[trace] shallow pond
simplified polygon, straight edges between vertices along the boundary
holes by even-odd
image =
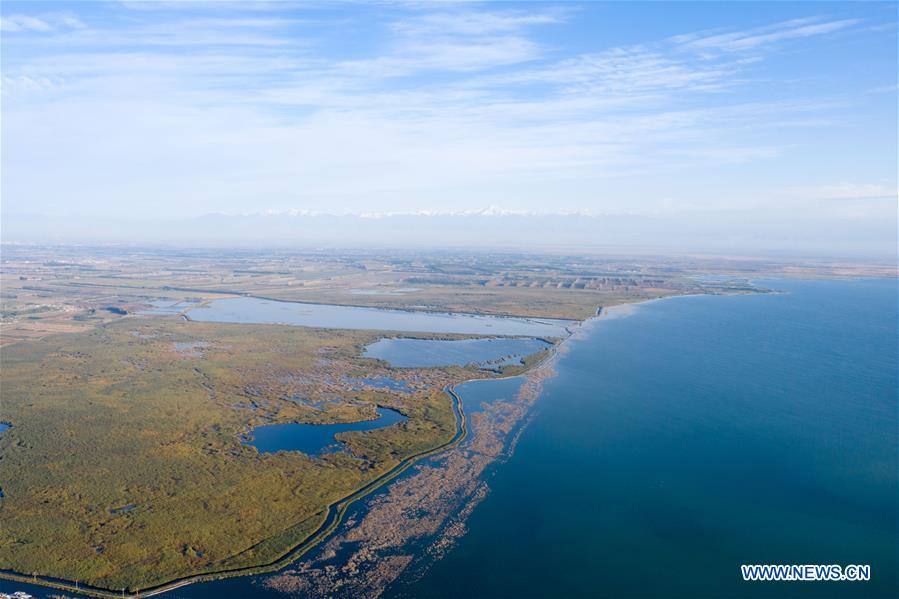
[[[523,375],[515,377],[489,380],[473,380],[456,386],[455,391],[461,400],[465,414],[470,416],[483,410],[485,406],[495,401],[514,401],[526,379]]]
[[[155,300],[147,302],[154,307],[137,313],[140,315],[176,315],[190,308],[200,302],[192,300]]]
[[[369,377],[344,377],[344,381],[351,384],[354,391],[363,390],[367,388],[390,390],[402,393],[408,393],[413,392],[417,389],[408,382],[403,380],[399,380],[386,376],[373,376]]]
[[[414,367],[461,366],[473,363],[483,368],[487,367],[494,368],[508,365],[519,364],[524,357],[550,348],[551,344],[538,338],[494,338],[451,340],[440,340],[401,338],[385,338],[365,347],[364,357],[384,360],[394,367]]]
[[[405,421],[407,417],[392,409],[378,407],[378,418],[366,421],[332,424],[300,424],[294,423],[263,425],[255,428],[246,443],[253,446],[261,453],[272,453],[280,451],[300,451],[309,455],[319,455],[327,449],[339,445],[334,436],[339,433],[357,431],[366,431],[386,427]]]
[[[109,511],[110,514],[128,513],[136,509],[139,505],[131,503],[133,504],[129,504],[116,508],[111,508]]]
[[[216,300],[189,310],[189,317],[195,321],[264,324],[282,324],[311,327],[441,333],[560,337],[567,334],[566,327],[572,325],[572,321],[543,319],[534,319],[386,309],[277,301],[251,297],[236,297]]]

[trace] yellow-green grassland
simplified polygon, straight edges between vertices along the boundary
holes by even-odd
[[[273,562],[315,530],[324,518],[326,506],[385,473],[405,458],[440,445],[453,437],[457,424],[444,386],[473,376],[467,368],[393,370],[384,363],[359,357],[364,346],[382,335],[376,332],[189,322],[175,319],[128,317],[79,333],[54,335],[2,348],[2,421],[11,426],[0,435],[0,522],[0,563],[5,569],[78,581],[105,588],[144,588],[180,577]],[[374,419],[377,406],[393,407],[409,418],[393,427],[340,434],[346,450],[315,457],[298,452],[261,453],[243,442],[255,425],[284,422],[327,423]],[[346,377],[386,375],[405,381],[413,391],[401,393],[350,384]]]

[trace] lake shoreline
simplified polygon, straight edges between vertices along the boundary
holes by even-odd
[[[895,281],[818,282],[760,281],[782,292],[749,298],[689,299],[642,306],[633,317],[596,322],[563,361],[517,445],[515,458],[495,470],[489,499],[478,508],[456,550],[430,566],[419,579],[411,571],[385,592],[384,599],[405,597],[504,596],[590,596],[597,588],[610,597],[783,596],[783,588],[746,585],[739,575],[739,565],[770,554],[773,546],[782,562],[867,563],[880,576],[863,585],[821,585],[824,595],[894,596],[895,571],[894,503],[896,484],[896,410]],[[692,576],[698,566],[710,576]]]

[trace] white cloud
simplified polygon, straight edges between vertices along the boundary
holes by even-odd
[[[705,36],[701,35],[695,35],[676,36],[670,40],[681,45],[685,48],[693,50],[703,50],[714,49],[733,52],[750,50],[766,45],[786,40],[803,38],[830,33],[861,23],[861,19],[847,19],[831,21],[821,21],[816,17],[787,21],[764,27],[741,31],[736,31]]]
[[[50,24],[43,20],[38,18],[25,15],[11,15],[0,18],[0,30],[8,32],[21,32],[25,31],[48,32],[54,29]]]
[[[516,32],[535,25],[557,24],[562,21],[561,15],[549,13],[493,12],[477,11],[466,11],[453,13],[445,12],[424,14],[393,23],[393,29],[407,35],[440,35],[457,34],[475,36],[503,33]]]
[[[16,14],[0,17],[0,30],[10,33],[32,32],[43,33],[48,33],[60,30],[82,29],[87,26],[79,19],[73,15],[66,13],[51,13],[38,16]]]
[[[732,85],[739,66],[735,63],[692,64],[678,57],[667,55],[663,49],[651,49],[643,47],[618,48],[595,54],[586,54],[551,65],[501,76],[499,80],[509,84],[552,83],[564,86],[572,93],[602,94],[606,98],[617,95],[633,98],[641,94],[680,90],[711,91]]]
[[[427,71],[455,71],[464,72],[481,70],[520,63],[536,59],[540,54],[539,47],[529,40],[518,37],[496,37],[487,39],[478,39],[463,43],[449,39],[440,39],[410,42],[400,45],[388,55],[373,59],[348,61],[338,65],[339,70],[349,75],[368,77],[399,77]]]
[[[14,77],[4,76],[2,79],[2,89],[5,94],[10,93],[51,90],[58,86],[59,83],[47,77],[37,76],[19,75]]]
[[[418,14],[389,24],[393,34],[386,50],[381,56],[345,62],[339,66],[350,74],[386,77],[407,76],[418,72],[435,71],[472,72],[531,61],[542,57],[542,47],[526,35],[526,30],[534,26],[560,23],[560,16],[548,13],[492,12],[473,10]]]

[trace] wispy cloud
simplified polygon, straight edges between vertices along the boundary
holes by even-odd
[[[35,16],[22,14],[14,14],[0,17],[0,30],[9,33],[20,33],[25,32],[48,33],[61,30],[72,29],[81,29],[87,27],[82,21],[70,13],[50,13]]]
[[[391,25],[394,30],[405,35],[457,35],[474,36],[491,35],[500,33],[519,32],[526,28],[537,25],[559,24],[564,20],[562,11],[557,10],[552,12],[498,12],[476,11],[427,13],[396,21]]]
[[[753,50],[774,43],[826,34],[851,27],[863,21],[859,19],[825,20],[821,17],[811,17],[782,22],[767,26],[741,31],[733,31],[709,35],[705,35],[701,33],[687,34],[670,38],[673,42],[681,44],[684,49],[698,50],[707,50],[712,49],[733,52]]]
[[[396,45],[388,54],[375,58],[348,61],[336,65],[338,70],[351,75],[366,77],[395,77],[408,76],[419,72],[448,71],[469,72],[516,64],[536,59],[541,55],[538,45],[524,38],[511,36],[462,41],[448,38],[406,40]]]
[[[387,77],[405,76],[422,71],[451,71],[470,72],[532,61],[543,56],[542,47],[526,34],[530,28],[561,23],[560,12],[533,12],[464,10],[460,11],[417,14],[393,21],[389,26],[393,34],[381,56],[344,62],[340,67],[356,74],[366,74]]]
[[[47,21],[38,18],[25,15],[11,15],[9,16],[0,18],[0,30],[8,32],[34,31],[43,32],[48,32],[54,29]]]

